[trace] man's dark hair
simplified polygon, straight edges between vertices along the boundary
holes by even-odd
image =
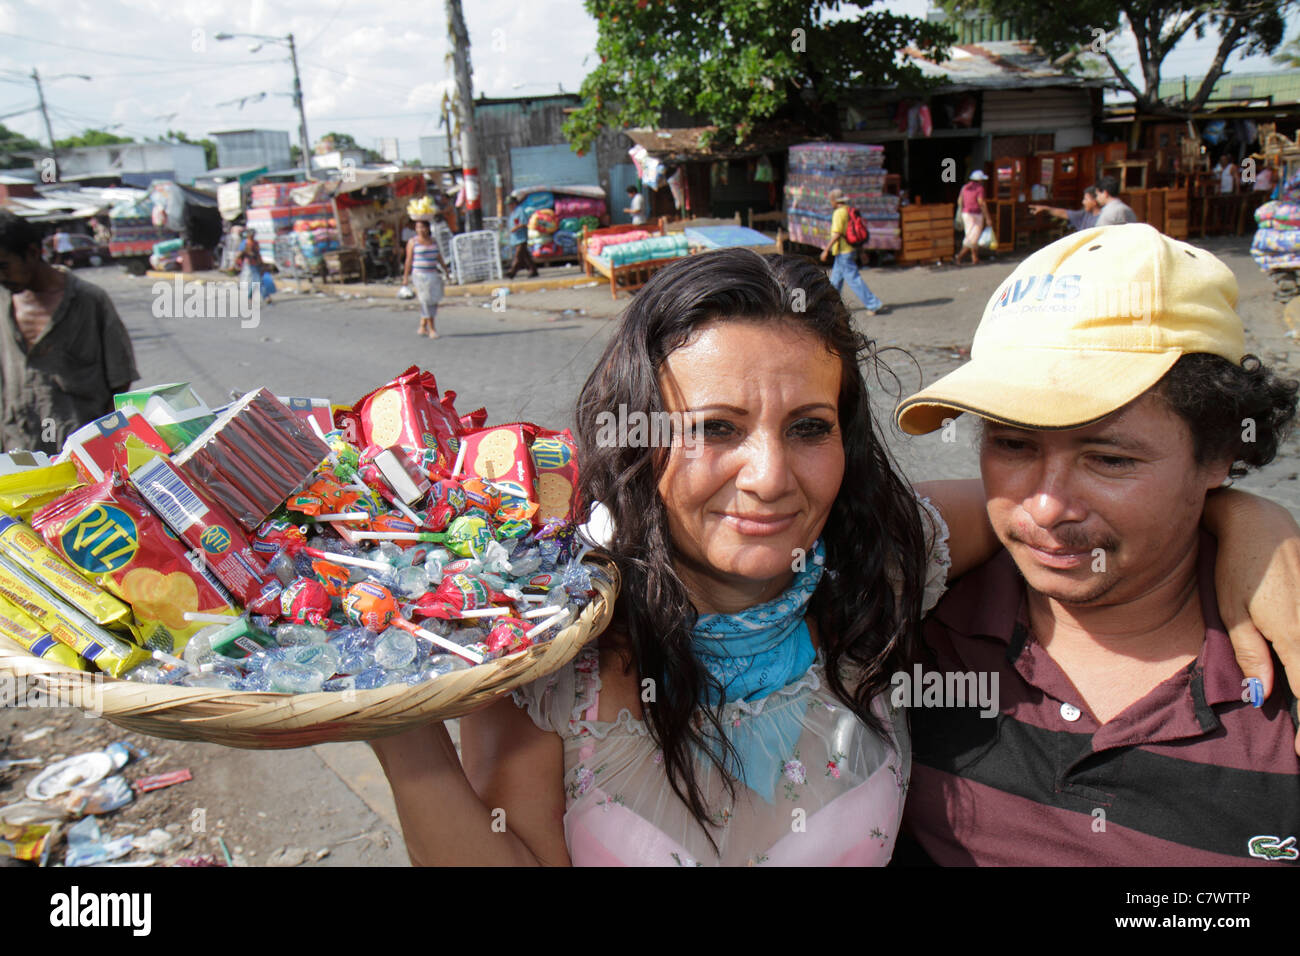
[[[1155,392],[1187,423],[1193,438],[1194,457],[1198,465],[1231,456],[1230,478],[1239,478],[1273,460],[1280,444],[1295,421],[1300,381],[1279,378],[1254,355],[1245,355],[1239,365],[1217,355],[1199,353],[1183,355],[1155,387]]]
[[[1096,201],[1098,190],[1096,186],[1088,186],[1082,192]]]
[[[1114,197],[1117,197],[1120,191],[1120,186],[1117,178],[1111,175],[1107,175],[1099,178],[1094,186],[1098,192],[1105,192]]]
[[[7,210],[0,210],[0,250],[19,257],[24,257],[34,245],[38,255],[42,239],[37,227],[25,219]]]
[[[629,195],[635,195],[638,191],[637,187],[632,186],[628,186],[626,190]]]

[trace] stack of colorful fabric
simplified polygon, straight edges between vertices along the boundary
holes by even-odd
[[[622,266],[644,261],[681,257],[689,254],[689,243],[684,234],[664,235],[614,245],[607,248],[602,255],[611,265]]]
[[[630,230],[624,232],[607,235],[597,235],[589,237],[587,241],[587,249],[593,255],[601,256],[606,247],[650,238],[650,232],[643,230]]]
[[[1282,187],[1278,199],[1264,204],[1256,210],[1257,229],[1251,247],[1251,255],[1263,271],[1281,271],[1300,270],[1300,173]]]
[[[581,197],[564,196],[555,200],[554,207],[557,215],[562,219],[572,217],[583,217],[590,216],[598,219],[606,214],[607,208],[604,200]]]
[[[864,247],[874,249],[901,249],[898,197],[882,194],[885,177],[883,146],[847,143],[810,143],[789,147],[785,192],[787,217],[791,240],[813,246],[824,246],[830,237],[830,224],[833,208],[828,196],[832,189],[845,191],[848,205],[856,208],[867,222],[871,237]]]

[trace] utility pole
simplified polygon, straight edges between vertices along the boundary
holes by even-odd
[[[311,169],[309,141],[304,109],[298,62],[296,56],[296,50],[293,33],[289,33],[287,38],[294,74],[294,101],[298,111],[300,120],[300,144],[301,156],[305,179],[311,180]]]
[[[481,229],[482,221],[478,167],[478,145],[473,113],[473,99],[469,53],[469,40],[460,0],[446,0],[449,37],[452,43],[457,89],[457,110],[461,134],[461,156],[465,195],[467,230],[472,231]]]
[[[57,160],[57,154],[54,139],[41,84],[37,69],[33,68],[31,76],[35,84],[38,93],[39,107],[43,117],[51,150]]]

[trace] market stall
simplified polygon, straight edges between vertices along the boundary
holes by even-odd
[[[605,191],[600,187],[579,185],[552,186],[540,185],[517,189],[510,194],[522,207],[527,218],[529,251],[536,263],[580,262],[579,241],[585,229],[595,231],[610,223]],[[503,243],[503,248],[508,248],[509,243]]]

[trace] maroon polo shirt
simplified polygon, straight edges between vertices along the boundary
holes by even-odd
[[[896,862],[953,865],[1295,865],[1300,849],[1300,760],[1293,749],[1298,717],[1279,664],[1274,693],[1260,710],[1242,701],[1242,677],[1214,599],[1215,539],[1202,532],[1198,563],[1199,591],[1207,634],[1198,658],[1106,724],[1098,724],[1069,679],[1029,632],[1026,585],[1007,550],[961,579],[945,596],[926,622],[927,670],[997,674],[999,714],[981,718],[979,707],[910,707],[914,763]]]

